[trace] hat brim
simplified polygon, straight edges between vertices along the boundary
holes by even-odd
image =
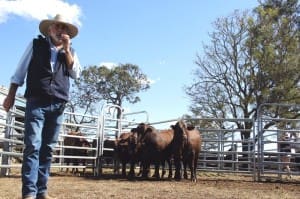
[[[60,23],[66,25],[68,27],[68,31],[70,38],[74,38],[78,33],[78,28],[72,24],[64,22],[54,20],[50,20],[49,19],[41,21],[39,25],[39,29],[40,31],[43,35],[48,36],[48,29],[51,24],[56,23]]]

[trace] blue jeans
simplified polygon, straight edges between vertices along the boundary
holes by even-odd
[[[57,142],[61,125],[63,121],[63,113],[65,102],[59,99],[45,99],[29,98],[26,103],[25,118],[25,127],[24,140],[25,148],[23,152],[22,177],[22,196],[33,196],[46,194],[47,190],[47,184],[49,175],[53,149]]]

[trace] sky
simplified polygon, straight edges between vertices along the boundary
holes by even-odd
[[[197,53],[201,55],[203,49],[201,44],[210,42],[208,34],[214,30],[212,23],[218,18],[228,16],[236,10],[251,10],[259,4],[256,0],[71,0],[67,1],[57,0],[0,0],[0,70],[0,86],[9,87],[11,77],[15,71],[17,64],[29,42],[40,33],[38,27],[41,20],[54,17],[57,13],[61,13],[79,27],[79,34],[71,42],[78,55],[82,67],[129,63],[138,65],[140,69],[151,81],[150,89],[137,95],[142,99],[136,104],[125,103],[123,108],[128,112],[135,112],[144,111],[148,114],[149,122],[165,121],[179,118],[186,114],[192,115],[189,109],[191,102],[183,88],[193,83],[194,79],[193,73],[197,67],[195,63]],[[24,93],[25,86],[19,88],[18,93]]]

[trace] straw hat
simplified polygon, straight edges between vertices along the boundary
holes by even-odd
[[[62,15],[58,14],[52,19],[50,19],[42,20],[39,25],[39,29],[42,34],[46,36],[48,35],[48,30],[49,26],[53,23],[61,23],[67,26],[69,31],[68,30],[69,34],[70,38],[71,38],[75,37],[78,33],[78,28],[74,25],[66,21],[68,20],[64,19]]]

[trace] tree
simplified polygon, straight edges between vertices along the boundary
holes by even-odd
[[[247,12],[240,14],[237,10],[234,14],[226,18],[220,18],[214,23],[215,31],[209,35],[211,39],[211,44],[203,46],[204,56],[197,55],[196,63],[198,67],[194,74],[196,77],[195,83],[190,86],[186,87],[186,92],[193,102],[190,110],[196,115],[208,117],[227,118],[239,118],[243,117],[248,118],[253,114],[254,108],[248,105],[252,102],[253,90],[250,83],[253,72],[251,66],[251,60],[247,52],[248,27],[247,24]],[[239,126],[243,124],[238,124]]]
[[[215,30],[209,34],[211,40],[209,44],[203,45],[203,56],[197,55],[196,64],[198,67],[195,72],[195,83],[186,87],[186,92],[193,102],[190,108],[192,113],[200,117],[223,118],[244,118],[257,119],[257,107],[264,103],[300,103],[299,80],[299,29],[295,28],[295,21],[293,17],[287,17],[295,13],[294,4],[284,4],[289,7],[285,8],[286,12],[278,11],[279,8],[266,8],[263,4],[257,7],[254,17],[248,12],[242,13],[238,11],[227,17],[217,19],[214,24]],[[246,140],[250,138],[250,130],[254,127],[252,122],[235,121],[237,129],[245,129],[241,133],[242,140]],[[287,110],[274,113],[274,110],[269,110],[269,115],[274,117],[288,113],[293,115],[293,117],[299,117],[299,110]],[[226,128],[226,122],[217,124],[222,128]],[[265,125],[266,128],[275,124],[273,122]],[[246,141],[243,145],[248,148]],[[267,13],[272,16],[270,19]]]
[[[251,83],[251,79],[255,75],[251,64],[251,58],[248,53],[247,48],[248,34],[248,12],[241,13],[237,11],[235,13],[225,18],[220,18],[214,23],[215,31],[209,35],[211,39],[211,45],[203,45],[204,53],[203,57],[197,55],[196,63],[199,68],[195,71],[196,80],[195,83],[185,89],[187,94],[192,100],[191,111],[196,115],[201,117],[216,118],[251,118],[255,113],[256,107],[252,106],[254,93],[253,87]],[[237,129],[245,129],[241,133],[241,137],[245,142],[246,147],[250,136],[250,130],[253,126],[252,122],[235,121]],[[230,125],[228,122],[219,121],[216,125],[223,129]]]
[[[140,99],[137,95],[139,92],[144,91],[150,88],[150,83],[145,74],[143,74],[137,65],[129,64],[121,64],[118,66],[110,69],[105,66],[91,66],[84,69],[81,74],[81,78],[74,83],[76,88],[72,94],[74,94],[76,100],[72,100],[74,106],[78,106],[88,112],[92,113],[94,110],[94,106],[101,101],[105,101],[107,103],[111,103],[118,106],[122,107],[123,102],[136,103],[140,101]],[[117,112],[117,117],[120,118],[121,112]]]

